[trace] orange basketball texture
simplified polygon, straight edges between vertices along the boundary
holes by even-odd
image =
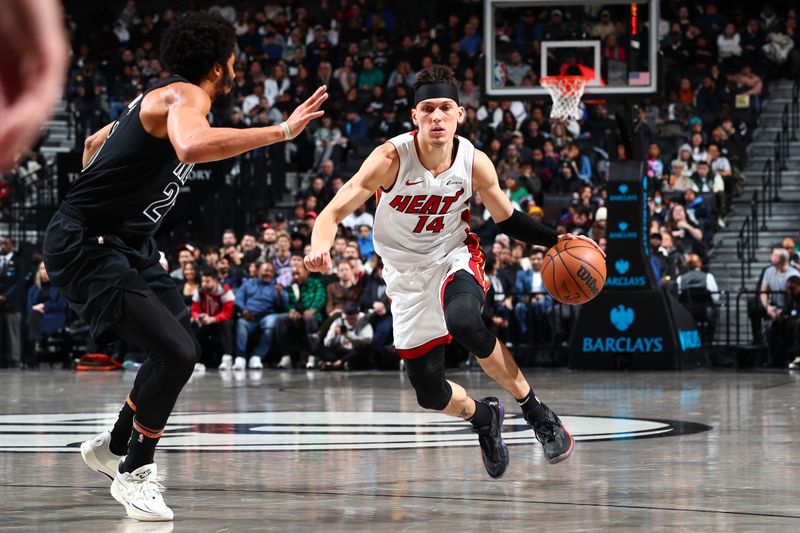
[[[547,290],[557,301],[567,304],[581,304],[589,301],[599,294],[603,287],[606,279],[606,263],[601,253],[593,245],[581,240],[568,240],[559,242],[548,250],[543,261],[542,272],[543,282]]]

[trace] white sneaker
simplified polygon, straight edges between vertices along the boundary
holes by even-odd
[[[250,357],[247,367],[252,370],[263,369],[263,365],[260,357],[255,355],[254,355]]]
[[[111,486],[111,494],[117,501],[125,506],[128,516],[140,521],[171,521],[174,516],[173,512],[165,503],[162,496],[164,488],[158,481],[156,463],[142,466],[130,473],[117,473]]]
[[[219,371],[226,371],[231,370],[233,362],[232,356],[227,354],[222,356],[222,360],[218,368]]]
[[[292,360],[290,355],[286,355],[282,356],[278,364],[277,363],[277,368],[284,369],[291,369],[292,367]]]
[[[788,368],[791,369],[800,369],[800,356],[797,356],[790,364],[789,362]]]
[[[85,463],[92,469],[106,476],[111,480],[115,479],[118,470],[118,466],[121,456],[116,455],[111,452],[109,447],[111,438],[110,431],[106,430],[81,444],[80,448],[82,457]]]
[[[194,368],[194,372],[197,373],[204,373],[206,370],[206,366],[202,363],[196,363]]]
[[[306,365],[306,369],[313,369],[317,367],[317,360],[316,356],[312,355],[309,355],[308,358]]]
[[[241,370],[245,370],[246,366],[246,361],[244,357],[236,357],[233,364],[232,368],[234,371]]]

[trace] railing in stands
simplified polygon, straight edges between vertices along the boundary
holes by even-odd
[[[791,106],[791,114],[790,118],[791,122],[790,126],[791,130],[791,134],[790,141],[798,141],[796,133],[800,125],[800,78],[794,80],[792,89]]]
[[[44,231],[58,204],[57,173],[55,163],[42,167],[29,169],[26,165],[19,167],[9,174],[11,179],[3,184],[0,193],[0,232],[11,237],[17,243],[30,242],[34,243],[40,242]]]
[[[773,159],[767,159],[762,170],[761,183],[761,194],[762,210],[768,217],[772,217],[773,210],[772,205],[773,201],[777,201],[778,190],[775,185],[775,181],[773,169]]]
[[[783,171],[788,170],[789,150],[790,142],[797,141],[797,131],[800,127],[800,78],[794,81],[792,87],[791,102],[784,105],[781,115],[781,130],[776,134],[773,152],[773,157],[765,161],[761,174],[761,189],[760,196],[756,190],[750,203],[750,214],[745,217],[737,237],[737,254],[740,260],[741,286],[743,290],[747,280],[752,274],[751,263],[755,261],[758,244],[758,233],[768,229],[768,222],[773,214],[773,203],[781,201],[780,193],[782,186]],[[762,216],[759,222],[759,210]]]
[[[752,274],[751,264],[755,259],[754,233],[757,233],[756,225],[750,215],[745,217],[737,237],[736,248],[737,253],[740,263],[740,278],[741,282],[740,287],[745,289],[746,281]]]

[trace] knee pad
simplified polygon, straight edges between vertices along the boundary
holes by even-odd
[[[188,316],[180,320],[191,341],[192,346],[189,351],[193,351],[193,356],[189,358],[192,360],[192,364],[197,363],[200,359],[202,351],[202,348],[192,327],[191,322]]]
[[[416,392],[418,404],[426,409],[442,411],[448,405],[452,396],[452,390],[450,385],[440,374],[423,374],[413,377],[409,376],[411,382]]]
[[[193,370],[195,365],[199,360],[202,348],[195,335],[192,329],[190,320],[186,316],[179,321],[187,335],[175,335],[175,344],[172,355],[176,361],[178,361],[180,365]]]
[[[445,378],[444,373],[444,346],[439,346],[425,355],[416,359],[409,359],[405,361],[407,374],[412,385],[416,392],[418,404],[425,409],[437,410],[441,411],[448,405],[452,396],[452,388]]]
[[[497,339],[486,326],[481,315],[481,302],[473,295],[469,293],[457,293],[446,299],[444,314],[448,330],[463,347],[479,358],[486,358],[492,353],[496,345]]]

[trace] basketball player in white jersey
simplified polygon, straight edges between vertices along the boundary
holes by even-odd
[[[458,105],[457,83],[449,67],[436,65],[417,74],[412,119],[419,130],[394,137],[376,149],[318,217],[312,235],[312,250],[304,262],[311,271],[325,271],[331,267],[330,251],[340,221],[377,191],[378,201],[373,233],[376,251],[382,258],[394,325],[395,346],[405,365],[411,384],[415,389],[419,405],[468,420],[478,435],[485,467],[492,478],[503,476],[509,462],[508,451],[500,433],[504,417],[504,403],[493,397],[475,400],[460,386],[445,379],[444,347],[453,337],[476,356],[483,370],[516,398],[551,464],[563,461],[572,453],[574,441],[555,414],[537,398],[505,345],[490,333],[480,316],[488,285],[482,269],[484,255],[469,228],[469,202],[476,190],[502,232],[529,244],[551,246],[560,240],[578,238],[570,234],[560,235],[515,210],[499,185],[495,169],[488,157],[454,133],[465,109]]]

